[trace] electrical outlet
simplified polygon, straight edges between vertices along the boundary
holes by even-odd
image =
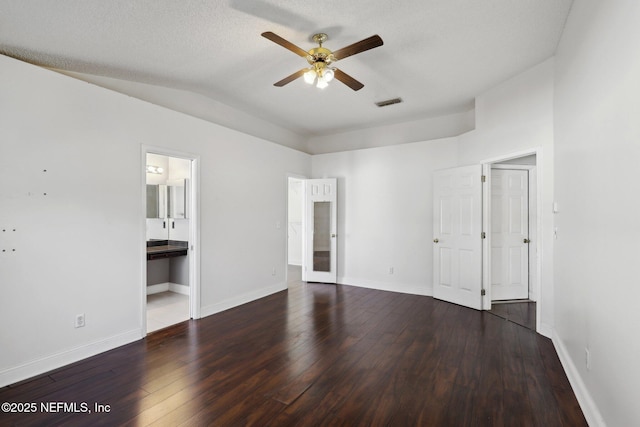
[[[388,272],[388,274],[394,274],[394,267],[389,267]]]
[[[274,268],[276,267],[272,268],[272,276],[275,276],[276,274],[276,268]]]
[[[83,313],[84,314],[80,314],[76,315],[75,320],[75,328],[85,327],[85,314]]]

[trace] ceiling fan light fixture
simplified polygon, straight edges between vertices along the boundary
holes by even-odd
[[[333,80],[334,76],[334,72],[332,68],[326,67],[328,68],[325,68],[322,74],[322,79],[323,77],[324,81],[328,83]]]
[[[303,78],[304,76],[304,81],[308,84],[313,84],[317,76],[317,74],[314,68],[312,67],[313,68],[309,68],[309,70],[304,73]]]
[[[317,82],[316,87],[322,89],[326,88],[328,85],[327,81],[322,77],[319,77]]]

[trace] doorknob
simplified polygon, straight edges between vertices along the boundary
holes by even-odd
[[[524,243],[528,244],[529,242],[530,244],[530,239],[526,238],[524,238]]]
[[[439,241],[440,240],[436,238],[432,241],[435,243],[438,243]]]
[[[331,234],[331,237],[334,238],[336,237],[336,234]]]

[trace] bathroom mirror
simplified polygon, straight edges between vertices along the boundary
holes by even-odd
[[[167,218],[182,219],[188,218],[187,211],[187,206],[188,206],[186,198],[187,193],[188,179],[184,179],[182,180],[172,180],[167,182],[168,201],[167,202]]]
[[[166,205],[167,185],[155,185],[147,184],[146,189],[146,199],[147,213],[146,217],[151,219],[158,218],[166,218]]]

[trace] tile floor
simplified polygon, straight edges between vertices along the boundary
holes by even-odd
[[[169,326],[189,319],[189,296],[168,291],[159,293],[153,294],[147,296],[147,333],[155,331]]]

